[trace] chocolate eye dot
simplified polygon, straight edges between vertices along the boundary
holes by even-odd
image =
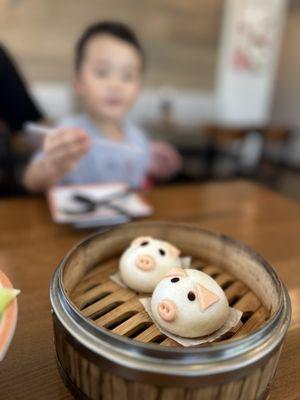
[[[196,297],[194,292],[190,291],[187,296],[190,301],[194,301]]]
[[[164,256],[166,254],[165,250],[161,249],[159,249],[159,251],[160,255]]]
[[[170,280],[172,281],[170,282],[175,283],[179,281],[179,278],[177,277],[175,277]]]
[[[147,241],[145,241],[141,243],[141,246],[145,246],[149,244],[149,242]]]

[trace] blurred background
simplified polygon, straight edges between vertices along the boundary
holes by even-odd
[[[134,28],[145,47],[147,59],[145,86],[138,103],[132,111],[132,118],[145,127],[151,136],[167,140],[177,146],[184,159],[184,170],[170,183],[197,182],[245,177],[255,180],[296,199],[300,199],[300,58],[298,41],[300,36],[300,0],[188,0],[109,0],[0,0],[0,42],[8,50],[20,69],[36,102],[46,117],[55,120],[80,110],[72,89],[72,69],[74,44],[85,27],[92,22],[105,19],[121,20]],[[25,194],[20,183],[23,170],[34,148],[19,130],[10,129],[2,123],[0,114],[0,196]]]

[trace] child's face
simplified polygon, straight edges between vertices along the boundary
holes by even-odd
[[[142,60],[140,55],[134,47],[127,43],[112,36],[103,34],[92,38],[87,44],[81,66],[76,78],[76,89],[84,104],[88,112],[98,118],[113,121],[120,121],[125,116],[135,101],[139,93],[141,81],[142,65]]]

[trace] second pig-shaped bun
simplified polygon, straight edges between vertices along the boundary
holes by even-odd
[[[199,337],[208,335],[219,329],[225,322],[228,317],[229,307],[227,299],[224,292],[214,279],[208,275],[195,269],[175,269],[168,272],[165,277],[159,282],[154,291],[151,300],[151,310],[156,323],[167,331],[174,334],[182,337],[191,338]]]
[[[157,284],[171,268],[181,268],[180,251],[170,243],[147,236],[134,239],[127,250],[122,254],[119,265],[120,274],[123,281],[127,286],[138,292],[148,293],[152,293]]]

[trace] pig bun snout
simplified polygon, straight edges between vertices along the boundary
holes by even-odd
[[[153,257],[148,255],[140,255],[139,257],[138,255],[136,262],[136,266],[140,269],[144,271],[149,271],[154,269],[155,265],[155,261]]]
[[[176,307],[175,303],[170,300],[163,300],[158,304],[157,309],[159,315],[164,321],[169,322],[173,321],[176,317]]]

